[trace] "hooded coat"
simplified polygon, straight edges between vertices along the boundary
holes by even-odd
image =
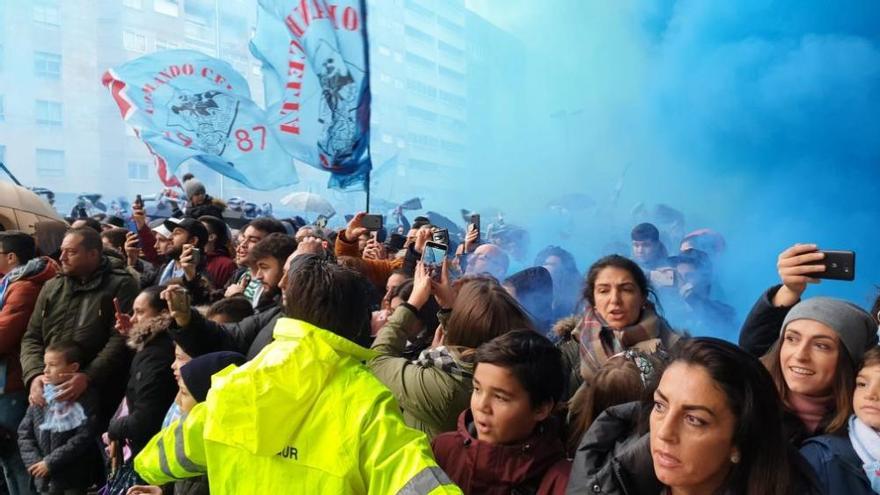
[[[85,281],[61,274],[45,283],[37,299],[25,333],[22,339],[21,360],[25,385],[29,386],[32,380],[43,372],[43,357],[46,346],[58,340],[71,339],[79,345],[83,352],[82,370],[89,378],[89,388],[93,388],[99,393],[101,402],[98,428],[104,428],[122,399],[131,356],[124,339],[115,329],[115,312],[113,299],[118,297],[120,310],[130,313],[133,301],[138,293],[138,283],[125,269],[122,263],[114,259],[103,257],[99,266]]]
[[[240,367],[231,366],[214,375],[206,402],[197,404],[192,411],[155,436],[133,462],[137,473],[150,484],[162,484],[207,473],[213,494],[275,493],[444,494],[461,493],[435,463],[424,434],[405,426],[394,397],[362,363],[375,354],[340,336],[296,319],[283,318],[276,325],[274,339],[258,356]]]
[[[0,361],[6,361],[6,373],[5,388],[0,388],[0,393],[12,393],[24,390],[20,357],[21,342],[42,286],[57,274],[56,263],[48,258],[43,258],[45,264],[39,271],[31,272],[27,271],[17,280],[8,284],[0,312]],[[43,265],[35,263],[35,270],[37,265]]]
[[[460,415],[457,431],[440,434],[432,442],[433,451],[439,465],[466,494],[501,495],[515,494],[520,495],[564,495],[572,462],[567,460],[558,425],[553,418],[538,427],[531,437],[516,445],[496,445],[480,441],[477,437],[471,411],[467,410]]]
[[[136,352],[132,360],[125,398],[128,407],[129,415],[112,420],[108,429],[108,435],[111,440],[128,440],[132,455],[136,455],[161,428],[165,413],[174,400],[178,390],[171,366],[174,360],[174,343],[166,331],[172,320],[167,314],[139,322],[129,332],[127,345]]]

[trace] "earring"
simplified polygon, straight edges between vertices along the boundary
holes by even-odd
[[[735,453],[731,455],[730,459],[732,463],[737,464],[739,463],[741,459],[739,453]]]

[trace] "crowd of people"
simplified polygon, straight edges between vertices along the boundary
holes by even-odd
[[[50,252],[22,231],[0,231],[0,460],[8,493],[85,494],[101,488],[107,494],[369,493],[374,494],[880,494],[880,349],[877,336],[880,300],[868,311],[844,300],[803,295],[825,266],[816,245],[798,243],[778,256],[780,283],[761,294],[739,331],[739,343],[690,335],[689,328],[729,328],[736,319],[732,308],[712,297],[711,255],[686,242],[670,257],[657,227],[646,222],[633,227],[631,252],[604,255],[581,274],[571,252],[554,245],[542,250],[531,267],[508,274],[514,247],[494,240],[472,221],[458,243],[425,217],[416,217],[403,233],[372,227],[359,212],[340,231],[262,216],[235,230],[223,222],[222,203],[209,197],[201,183],[191,177],[184,184],[189,205],[172,217],[150,220],[136,200],[129,219],[73,218],[57,250]],[[439,242],[443,260],[428,259]]]

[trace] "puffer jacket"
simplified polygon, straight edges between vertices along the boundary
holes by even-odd
[[[648,434],[639,435],[637,430],[640,407],[638,401],[609,408],[598,417],[584,436],[576,453],[566,493],[570,495],[606,494],[623,495],[656,495],[662,493],[664,488],[657,478],[654,472]]]
[[[98,428],[104,428],[123,396],[131,355],[125,344],[125,340],[115,329],[115,312],[113,299],[118,297],[120,308],[123,312],[131,312],[133,300],[138,295],[138,283],[126,270],[122,263],[104,256],[99,267],[87,280],[83,281],[61,274],[45,283],[38,297],[25,334],[22,339],[21,360],[24,381],[26,386],[43,371],[43,356],[46,346],[58,340],[71,339],[81,347],[83,354],[82,370],[89,378],[89,387],[97,391],[101,398]]]
[[[45,460],[50,472],[48,478],[34,478],[36,487],[41,493],[48,492],[54,493],[69,489],[79,489],[84,490],[96,482],[101,482],[103,475],[103,463],[96,439],[99,431],[96,427],[96,392],[87,389],[78,401],[82,407],[88,419],[78,427],[66,432],[53,432],[46,430],[39,430],[45,419],[46,407],[30,406],[18,429],[18,441],[22,460],[26,467]]]
[[[42,286],[56,275],[57,269],[55,262],[47,257],[43,257],[41,262],[34,262],[35,267],[45,265],[37,272],[23,274],[21,278],[8,284],[0,313],[0,360],[6,363],[6,373],[5,387],[0,387],[0,393],[12,393],[24,390],[20,357],[21,342]]]
[[[212,494],[282,493],[420,494],[439,495],[461,493],[435,463],[424,434],[405,426],[393,395],[362,365],[373,353],[336,334],[299,320],[284,318],[277,323],[273,340],[258,356],[240,367],[230,366],[214,375],[207,399],[154,437],[133,463],[138,474],[151,485],[208,474]],[[273,393],[254,393],[271,389]]]
[[[404,357],[408,336],[406,329],[412,327],[418,317],[409,306],[405,304],[398,307],[377,335],[371,347],[379,355],[368,362],[369,368],[393,393],[399,402],[407,425],[425,432],[432,438],[438,434],[455,430],[459,415],[469,407],[472,388],[473,364],[460,359],[455,352],[450,353],[458,372],[451,372],[436,366],[425,366]]]
[[[178,388],[171,366],[174,360],[174,343],[166,331],[172,321],[170,316],[162,315],[137,323],[129,332],[127,345],[135,351],[130,370],[128,383],[125,396],[129,414],[111,421],[108,430],[108,435],[111,440],[128,440],[132,455],[136,455],[161,428],[164,415],[176,396]]]
[[[460,415],[457,431],[440,434],[432,442],[433,451],[439,465],[466,494],[499,495],[564,495],[572,463],[566,459],[558,424],[554,418],[550,418],[537,428],[533,435],[524,441],[514,445],[489,444],[478,440],[470,409]]]

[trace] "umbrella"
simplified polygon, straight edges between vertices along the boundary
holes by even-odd
[[[332,205],[324,198],[316,194],[308,192],[294,192],[282,198],[281,203],[296,212],[309,212],[323,215],[328,218],[334,216],[336,212]]]
[[[0,223],[4,230],[19,230],[31,234],[35,233],[37,224],[43,222],[63,222],[63,220],[54,209],[48,203],[35,193],[23,187],[0,181]]]

